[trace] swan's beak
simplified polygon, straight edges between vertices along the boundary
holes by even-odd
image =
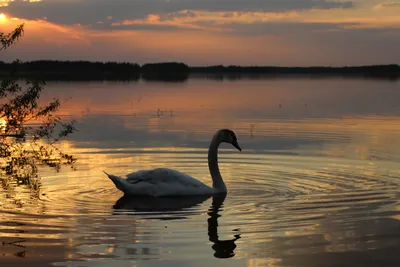
[[[240,151],[241,151],[241,149],[239,145],[235,139],[232,144],[232,145]]]

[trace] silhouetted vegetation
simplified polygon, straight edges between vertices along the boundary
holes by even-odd
[[[146,64],[142,66],[141,70],[142,78],[147,81],[170,81],[175,82],[184,81],[188,79],[190,71],[189,67],[185,64],[181,63],[176,63],[170,62],[172,63],[160,63]]]
[[[225,78],[232,79],[237,79],[241,77],[251,77],[255,78],[260,77],[293,76],[328,76],[356,77],[369,78],[396,79],[400,78],[400,66],[393,64],[391,65],[377,65],[365,66],[343,67],[284,67],[262,66],[252,66],[248,67],[236,66],[221,66],[223,65],[204,67],[191,67],[190,69],[192,74],[206,76],[210,78],[221,79]]]
[[[20,62],[18,72],[16,74],[18,77],[51,80],[138,80],[140,77],[140,66],[137,64],[127,63],[105,62],[73,61],[64,61],[42,60],[37,61]],[[0,75],[6,74],[10,69],[11,64],[0,62]]]
[[[38,60],[40,61],[20,62],[18,76],[26,78],[36,78],[50,80],[132,80],[136,81],[141,78],[146,81],[170,81],[175,82],[184,81],[191,77],[203,77],[215,79],[239,79],[243,77],[250,78],[267,78],[283,76],[297,76],[328,77],[337,76],[346,77],[390,79],[395,80],[400,78],[400,66],[395,64],[389,65],[356,66],[348,67],[285,67],[263,66],[221,66],[223,65],[200,67],[190,67],[183,63],[172,62],[144,64],[143,67],[135,63],[100,62],[78,61],[66,61]],[[12,66],[12,63],[5,63],[0,61],[0,76],[5,76]]]
[[[76,130],[73,122],[69,123],[64,123],[61,119],[53,114],[60,107],[60,101],[56,99],[42,106],[39,103],[40,95],[45,85],[44,81],[27,79],[22,85],[17,81],[19,77],[17,74],[21,66],[20,62],[17,61],[10,64],[8,69],[9,73],[0,80],[0,157],[1,179],[5,176],[15,178],[19,183],[28,184],[35,188],[38,184],[36,179],[37,175],[38,165],[42,164],[59,170],[63,164],[72,166],[75,161],[74,157],[64,153],[55,146],[56,143]],[[11,45],[23,34],[23,24],[9,34],[0,33],[0,41],[1,45],[0,50],[8,48]]]

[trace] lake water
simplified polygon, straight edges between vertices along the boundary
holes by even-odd
[[[34,191],[3,178],[0,196],[0,266],[75,266],[252,266],[400,266],[400,86],[399,82],[343,79],[276,79],[224,81],[193,79],[183,83],[63,82],[48,84],[43,98],[59,97],[63,102],[60,113],[65,119],[76,119],[78,131],[60,145],[65,152],[70,152],[78,158],[75,170],[65,168],[58,172],[41,167],[41,191]],[[206,151],[213,134],[220,128],[229,128],[236,132],[242,153],[227,144],[221,145],[219,155],[220,169],[228,189],[227,198],[125,199],[104,174],[103,170],[120,176],[141,169],[164,167],[180,170],[210,185]]]

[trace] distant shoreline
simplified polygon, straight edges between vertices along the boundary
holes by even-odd
[[[313,67],[287,67],[265,66],[225,66],[221,65],[215,66],[195,67],[191,67],[183,63],[170,62],[164,63],[139,64],[131,63],[75,61],[60,61],[43,60],[39,61],[34,61],[14,63],[5,63],[0,61],[0,79],[9,76],[12,71],[17,78],[35,78],[45,80],[122,80],[168,81],[177,82],[186,80],[192,77],[201,78],[214,79],[218,80],[225,79],[233,80],[243,78],[252,78],[256,79],[280,77],[337,77],[360,78],[392,80],[396,80],[400,79],[400,66],[395,64],[389,65],[381,65],[338,67],[325,67],[321,66]]]

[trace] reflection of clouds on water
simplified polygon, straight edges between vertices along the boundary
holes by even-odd
[[[398,220],[387,218],[366,221],[353,226],[352,229],[335,229],[332,220],[341,219],[338,215],[337,219],[335,216],[326,218],[328,224],[325,229],[319,229],[319,233],[290,237],[275,238],[272,242],[259,244],[260,250],[259,257],[276,258],[282,266],[375,266],[379,265],[388,266],[397,266],[400,259],[400,241],[397,239],[400,234],[400,223]]]
[[[222,119],[231,117],[239,119],[249,118],[256,119],[339,118],[343,116],[389,114],[396,116],[400,115],[400,111],[396,101],[400,93],[393,89],[398,88],[396,84],[378,81],[335,79],[287,79],[265,80],[247,80],[232,82],[225,82],[218,84],[213,81],[196,80],[194,79],[184,86],[177,84],[127,84],[115,82],[103,83],[88,83],[50,84],[51,90],[45,92],[45,97],[51,91],[50,100],[55,95],[63,99],[73,97],[63,105],[61,110],[62,114],[81,116],[81,111],[90,108],[90,115],[106,114],[111,115],[131,115],[135,113],[139,116],[150,115],[157,116],[157,110],[169,111],[163,117],[167,117],[172,109],[174,115],[187,114],[196,111],[202,113],[203,119],[214,120]]]
[[[182,133],[156,132],[151,133],[148,118],[144,118],[131,116],[87,116],[79,120],[77,127],[80,131],[70,138],[77,142],[83,142],[76,144],[80,147],[98,147],[102,148],[123,147],[131,146],[134,147],[152,146],[152,143],[158,141],[165,141],[162,144],[168,145],[168,141],[171,145],[179,143],[183,134]],[[129,124],[135,125],[135,128],[129,127]]]
[[[232,118],[220,123],[213,121],[209,123],[204,122],[191,125],[189,118],[182,115],[183,118],[176,117],[173,121],[164,124],[162,128],[150,123],[152,117],[124,116],[97,116],[93,115],[82,118],[78,124],[79,132],[70,137],[77,148],[116,148],[135,149],[157,147],[176,148],[198,148],[207,149],[211,138],[215,130],[225,125],[235,131],[244,149],[242,153],[296,154],[316,156],[330,156],[373,160],[380,159],[396,161],[395,143],[400,145],[400,139],[393,136],[393,131],[400,131],[400,127],[396,123],[397,117],[378,116],[374,117],[352,117],[340,119],[271,120],[257,122],[252,133],[249,128],[250,122],[236,121]],[[124,151],[119,150],[114,153],[132,153],[133,151]],[[229,147],[222,144],[221,148],[225,149]]]
[[[160,263],[169,266],[202,266],[206,265],[253,266],[319,266],[324,262],[328,266],[347,266],[353,261],[367,266],[376,259],[384,259],[387,266],[397,260],[399,232],[399,174],[398,169],[400,140],[398,118],[400,105],[392,106],[400,93],[390,83],[332,80],[246,81],[217,83],[191,80],[186,84],[178,86],[170,84],[131,84],[99,83],[62,85],[57,94],[74,96],[61,110],[66,115],[77,118],[79,131],[61,144],[69,153],[78,157],[77,170],[41,171],[44,194],[39,202],[21,187],[0,194],[3,202],[13,211],[0,210],[4,223],[0,225],[0,235],[25,237],[29,258],[38,241],[57,248],[57,265],[78,266],[153,266]],[[211,183],[207,166],[207,149],[214,130],[225,127],[235,130],[244,152],[239,153],[231,151],[229,145],[221,145],[220,168],[229,191],[223,209],[212,208],[211,199],[194,199],[190,201],[167,201],[118,199],[121,195],[102,171],[112,170],[121,175],[140,169],[167,167],[182,171],[206,183]],[[233,257],[228,261],[220,261],[217,257]],[[173,116],[160,111],[173,109]],[[38,234],[44,239],[35,240]],[[64,255],[59,254],[64,250],[69,251]],[[91,111],[81,115],[82,110]]]
[[[105,148],[112,148],[129,147],[133,148],[154,147],[180,147],[207,148],[212,137],[213,131],[218,129],[216,124],[212,127],[208,126],[207,132],[198,132],[193,128],[193,133],[189,130],[175,131],[180,126],[173,123],[167,123],[163,129],[154,129],[149,123],[149,118],[142,118],[126,116],[89,116],[82,119],[77,125],[80,131],[69,138],[73,140],[78,148],[90,147]],[[314,144],[315,145],[321,144],[325,141],[317,138],[307,139],[306,138],[300,139],[294,136],[290,137],[279,136],[279,133],[273,133],[267,137],[249,138],[248,134],[239,133],[238,136],[242,144],[248,144],[246,150],[259,149],[277,149],[281,148],[288,149],[293,149],[299,146]],[[186,129],[190,129],[189,125]]]
[[[253,233],[243,234],[249,238],[258,238],[264,234],[263,241],[256,245],[258,251],[257,255],[256,266],[264,266],[263,263],[269,262],[264,259],[275,259],[279,266],[376,266],[379,262],[385,266],[397,266],[400,259],[400,221],[394,218],[400,214],[396,211],[392,211],[392,207],[398,205],[398,201],[394,197],[395,191],[388,190],[380,193],[357,190],[353,193],[343,193],[303,196],[296,200],[287,202],[283,207],[284,211],[277,211],[275,216],[282,218],[263,233]],[[268,232],[275,233],[275,236],[267,238]],[[244,251],[252,251],[248,244]]]
[[[357,158],[385,158],[385,151],[392,151],[395,143],[400,145],[399,139],[393,138],[392,131],[398,128],[397,120],[400,113],[399,106],[396,102],[400,94],[398,90],[392,90],[397,84],[379,81],[336,79],[302,79],[250,80],[216,83],[212,81],[192,79],[185,85],[175,84],[109,83],[87,83],[51,84],[55,93],[62,97],[73,97],[61,109],[62,114],[78,118],[78,126],[79,132],[71,136],[77,147],[83,148],[158,147],[178,147],[207,148],[212,134],[219,128],[230,128],[235,130],[247,152],[255,153],[266,149],[270,153],[298,153],[315,155],[317,151],[322,155]],[[82,116],[80,111],[89,108],[91,112]],[[160,110],[169,112],[160,115]],[[386,153],[392,157],[397,153]]]

